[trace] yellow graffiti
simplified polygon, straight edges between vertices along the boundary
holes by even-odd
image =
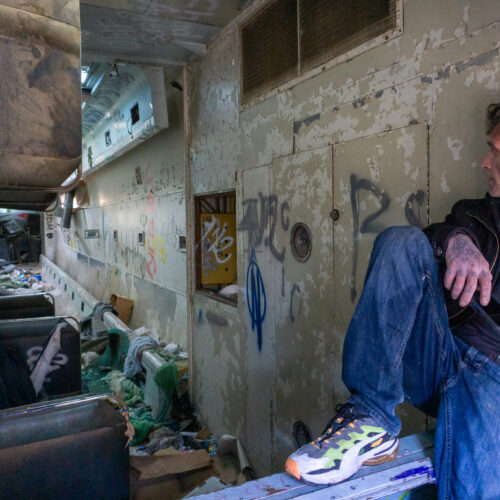
[[[148,238],[147,245],[148,247],[152,248],[154,257],[158,259],[161,263],[165,264],[167,260],[167,253],[165,247],[165,243],[164,238],[157,236],[151,237],[153,238]]]

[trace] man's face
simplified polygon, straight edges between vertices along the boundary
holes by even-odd
[[[489,150],[481,163],[481,167],[485,170],[489,185],[489,194],[494,197],[500,197],[500,124],[497,124],[492,131],[487,142]]]

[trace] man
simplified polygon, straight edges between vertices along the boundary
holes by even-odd
[[[333,484],[347,479],[363,465],[379,464],[396,458],[401,425],[393,409],[405,399],[437,420],[435,439],[435,467],[439,498],[469,499],[500,498],[500,330],[495,321],[500,318],[500,225],[500,107],[500,103],[490,105],[487,110],[488,152],[481,164],[488,178],[489,192],[484,199],[458,201],[444,223],[431,225],[423,232],[413,227],[397,227],[386,230],[376,238],[363,291],[346,335],[343,356],[343,380],[352,394],[318,439],[294,452],[287,461],[286,470],[296,477],[313,484]]]

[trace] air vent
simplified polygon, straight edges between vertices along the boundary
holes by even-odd
[[[179,249],[182,250],[186,250],[186,236],[181,236],[183,235],[179,236]]]
[[[132,125],[140,121],[139,106],[137,102],[130,110],[131,120]]]
[[[402,33],[402,0],[271,0],[255,14],[241,25],[240,33],[242,60],[241,77],[241,104],[244,105],[274,89],[282,88],[292,80],[304,76],[315,67],[315,75],[325,63],[329,62],[329,67],[372,48]]]
[[[141,168],[140,166],[139,166],[135,168],[135,173],[136,181],[138,185],[142,185],[143,184]]]
[[[95,239],[100,238],[100,233],[99,229],[85,229],[84,232],[84,238],[87,239]]]
[[[301,0],[299,12],[301,65],[305,70],[330,60],[355,48],[396,27],[396,0],[335,0]]]
[[[242,104],[265,91],[280,85],[298,74],[298,61],[297,46],[298,42],[297,27],[297,0],[281,0],[273,2],[261,11],[247,23],[241,27],[242,59]]]

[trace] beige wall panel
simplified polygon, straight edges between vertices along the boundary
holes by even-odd
[[[337,145],[334,154],[334,193],[335,207],[339,212],[339,220],[335,222],[334,233],[335,249],[334,253],[335,325],[339,331],[345,332],[360,294],[374,239],[383,229],[395,225],[408,225],[410,222],[424,228],[427,224],[427,179],[426,128],[422,124]]]
[[[241,143],[240,168],[265,165],[271,163],[274,158],[288,155],[293,152],[293,113],[291,96],[290,92],[284,92],[252,107],[240,114],[241,130]]]
[[[500,20],[500,3],[495,0],[469,0],[468,5],[464,6],[463,23],[466,28],[466,33],[488,26]]]
[[[194,300],[194,310],[195,320],[193,336],[193,360],[195,364],[195,389],[196,405],[203,419],[214,434],[218,436],[227,433],[237,436],[245,446],[246,424],[246,367],[244,338],[241,334],[242,328],[237,310],[234,306],[228,305],[195,293]]]
[[[251,445],[248,451],[249,458],[258,474],[268,473],[271,469],[271,459],[270,446],[272,441],[275,407],[275,376],[276,370],[275,317],[276,307],[274,299],[271,261],[272,257],[269,239],[271,220],[269,209],[270,187],[270,165],[242,170],[243,208],[238,229],[244,232],[243,241],[243,249],[245,261],[244,268],[239,274],[240,284],[244,307],[240,309],[246,333],[247,377],[247,435]],[[255,321],[252,326],[250,310]]]
[[[384,229],[391,226],[412,224],[421,227],[427,226],[427,129],[423,124],[366,138],[358,139],[336,146],[334,156],[334,204],[339,213],[339,220],[334,223],[334,306],[335,310],[334,339],[343,339],[361,291],[375,237]],[[398,408],[397,413],[402,419],[403,428],[402,434],[424,430],[425,419],[422,413],[406,404]],[[340,378],[341,374],[339,369],[334,375],[334,387],[339,388],[335,395],[337,404],[347,395]],[[334,361],[336,365],[341,365],[341,348],[344,340],[340,340]]]
[[[488,4],[492,2],[473,2],[466,0],[449,3],[430,0],[415,0],[405,3],[405,24],[404,35],[382,46],[376,48],[346,63],[342,64],[296,86],[291,90],[294,104],[294,121],[299,122],[305,119],[313,119],[317,114],[372,95],[417,77],[423,77],[436,71],[438,79],[446,77],[446,68],[458,61],[464,61],[484,52],[488,52],[498,48],[500,25],[494,23],[500,20],[499,6],[488,5],[486,11],[481,11],[480,4]],[[436,11],[436,15],[421,17],[421,11]],[[489,29],[476,31],[483,26]],[[488,23],[479,20],[489,18]]]
[[[235,172],[241,147],[239,137],[239,104],[238,100],[239,88],[239,68],[236,35],[234,31],[219,39],[204,59],[194,67],[192,78],[191,99],[192,122],[191,133],[192,137],[190,151],[193,193],[198,194],[223,190],[233,188],[235,181]]]
[[[418,122],[419,117],[424,115],[425,102],[423,102],[422,90],[424,86],[419,77],[400,85],[341,106],[340,109],[334,108],[323,112],[304,120],[294,123],[295,140],[296,150],[300,151],[351,140],[357,138],[369,136],[393,129],[405,127]]]
[[[430,209],[431,221],[438,222],[449,212],[453,204],[461,198],[473,198],[482,197],[488,188],[484,173],[481,170],[480,163],[487,151],[484,121],[486,108],[489,103],[500,101],[500,56],[483,65],[473,65],[458,73],[453,70],[436,103],[436,119],[430,138],[431,179],[430,186]]]
[[[330,214],[333,208],[332,191],[332,146],[275,160],[272,169],[272,192],[276,194],[278,206],[276,228],[273,244],[281,254],[272,258],[273,286],[276,308],[276,408],[274,438],[274,471],[282,470],[286,458],[295,448],[292,431],[294,422],[300,420],[307,424],[314,434],[319,434],[334,412],[334,365],[339,366],[341,360],[333,358],[333,351],[338,352],[339,339],[333,339],[334,310],[333,273],[333,222]],[[298,262],[291,251],[291,236],[294,225],[300,222],[306,224],[311,231],[312,241],[311,253],[306,262]]]

